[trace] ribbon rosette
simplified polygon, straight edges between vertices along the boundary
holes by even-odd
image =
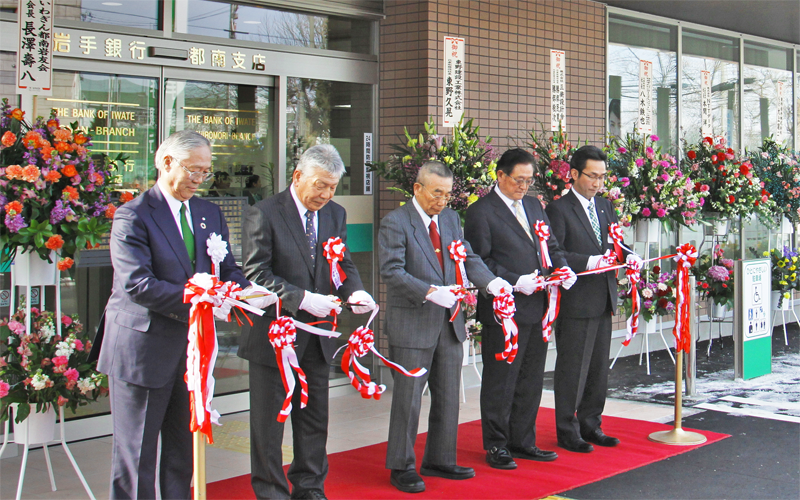
[[[460,311],[461,303],[466,297],[467,292],[464,288],[468,283],[467,277],[464,264],[467,256],[466,249],[461,240],[454,240],[448,247],[449,252],[451,259],[455,262],[456,270],[456,282],[460,289],[453,289],[453,293],[457,296],[457,302],[455,311],[449,320],[452,322]]]
[[[494,298],[493,303],[493,307],[495,318],[502,326],[504,334],[505,345],[503,352],[495,354],[497,361],[506,360],[510,365],[514,360],[518,351],[518,327],[514,319],[514,315],[516,310],[514,298],[512,293],[502,293]]]
[[[535,233],[538,237],[539,241],[543,267],[547,269],[551,268],[553,265],[549,255],[549,251],[547,242],[550,236],[550,228],[542,221],[538,219],[534,226]]]
[[[296,383],[292,371],[296,371],[301,387],[301,408],[306,407],[308,400],[308,385],[306,375],[300,366],[294,347],[296,339],[296,330],[295,325],[291,318],[286,316],[279,316],[271,323],[268,333],[269,340],[275,351],[278,366],[286,393],[286,397],[277,418],[277,422],[285,422],[292,409],[292,400]]]
[[[340,262],[344,261],[346,247],[340,237],[331,237],[323,244],[324,256],[329,264],[331,276],[331,282],[335,289],[339,289],[347,277],[344,271],[341,267]]]
[[[676,301],[675,322],[673,333],[676,339],[676,349],[678,352],[682,351],[689,352],[691,345],[690,316],[690,310],[689,303],[691,291],[689,285],[689,269],[693,266],[697,259],[698,255],[696,248],[692,245],[687,243],[678,247],[674,258],[677,262],[676,293]]]
[[[219,278],[220,276],[220,268],[219,264],[224,260],[228,253],[227,246],[227,242],[222,239],[222,236],[215,233],[211,233],[206,241],[207,252],[212,262],[212,274]]]
[[[341,363],[342,370],[347,373],[353,387],[361,394],[362,398],[379,400],[381,395],[386,389],[385,385],[379,385],[372,381],[370,371],[357,360],[370,352],[380,358],[385,365],[407,376],[419,377],[428,372],[425,368],[417,368],[410,371],[382,356],[374,347],[374,335],[369,326],[379,310],[376,307],[365,326],[358,327],[351,335],[346,346],[339,349],[345,348]]]
[[[640,298],[637,286],[641,279],[641,264],[635,261],[629,263],[626,272],[626,276],[629,280],[630,286],[629,292],[632,300],[631,314],[626,323],[627,327],[626,338],[622,344],[626,346],[629,345],[630,341],[634,338],[638,331],[640,308]]]

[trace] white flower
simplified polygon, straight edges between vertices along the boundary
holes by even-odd
[[[56,346],[56,356],[64,356],[69,357],[73,353],[74,349],[74,343],[71,345],[67,338],[67,341],[63,341],[59,342]]]
[[[476,324],[476,320],[474,319],[470,319],[466,321],[465,326],[468,330],[475,326]]]
[[[43,390],[47,385],[48,380],[49,382],[49,377],[41,372],[37,372],[32,378],[31,383],[35,390]]]
[[[669,288],[668,287],[667,285],[663,283],[659,283],[657,287],[659,291],[665,291]]]
[[[46,324],[40,328],[40,336],[41,340],[45,343],[49,343],[50,339],[55,335],[55,327],[51,324]]]
[[[626,286],[629,284],[629,280],[626,278],[622,278],[624,279],[619,280],[619,285],[622,286]]]
[[[646,288],[641,291],[641,294],[643,297],[648,299],[653,297],[653,293],[651,289],[647,288]]]
[[[223,261],[228,253],[227,246],[227,242],[222,239],[221,235],[217,235],[216,233],[211,233],[207,241],[207,253],[215,265],[217,265]]]
[[[85,394],[90,391],[96,389],[95,381],[91,377],[87,377],[79,380],[77,385],[82,394]]]

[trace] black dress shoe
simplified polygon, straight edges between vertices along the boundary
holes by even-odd
[[[306,490],[298,491],[292,493],[291,498],[294,499],[323,500],[327,500],[327,498],[322,490],[318,489],[310,489]]]
[[[518,468],[517,465],[508,449],[504,447],[493,447],[488,451],[486,453],[486,461],[492,468],[509,470]]]
[[[471,478],[475,476],[475,472],[472,468],[455,465],[422,465],[420,469],[420,474],[426,476],[433,476],[447,479],[460,480]]]
[[[593,451],[593,446],[582,439],[578,438],[574,440],[569,441],[558,439],[558,446],[565,449],[569,451],[581,453],[588,453]]]
[[[555,460],[558,456],[556,452],[552,451],[542,450],[535,446],[531,447],[523,448],[510,447],[509,449],[512,457],[517,458],[538,461],[547,462]]]
[[[582,434],[582,437],[585,441],[597,444],[598,445],[606,447],[612,447],[616,446],[620,443],[620,439],[605,435],[601,428],[598,427],[592,431],[587,434]]]
[[[407,493],[419,493],[425,491],[425,485],[421,477],[417,474],[415,470],[411,469],[412,470],[391,470],[390,480],[391,484],[401,491]]]

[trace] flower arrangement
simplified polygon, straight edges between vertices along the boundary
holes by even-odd
[[[640,313],[642,318],[647,322],[658,316],[665,316],[674,313],[676,300],[676,272],[662,273],[660,266],[655,266],[650,270],[643,269],[637,288],[641,297],[641,306]],[[619,287],[618,296],[622,299],[621,308],[621,315],[630,315],[632,307],[632,298],[629,292],[630,284],[628,278],[623,275],[618,282]]]
[[[537,137],[534,131],[529,132],[531,139],[530,146],[537,161],[537,167],[534,172],[534,183],[538,199],[545,205],[565,195],[571,189],[573,181],[570,174],[570,159],[576,148],[569,142],[567,134],[560,129],[549,137],[542,127],[542,133]]]
[[[737,158],[733,149],[725,147],[725,140],[721,136],[715,140],[706,136],[699,144],[684,145],[685,156],[682,163],[683,169],[694,180],[696,191],[707,191],[708,194],[702,209],[707,216],[711,213],[717,213],[726,218],[745,217],[755,213],[763,223],[771,227],[775,225],[774,216],[777,207],[765,187],[765,183],[759,178],[752,165],[746,158]]]
[[[766,138],[758,151],[748,151],[748,158],[753,166],[754,172],[764,183],[764,188],[770,195],[776,206],[776,216],[784,215],[795,224],[800,223],[800,155],[786,147],[778,144],[771,138]]]
[[[13,260],[17,251],[38,253],[39,257],[50,262],[51,250],[59,254],[58,268],[62,271],[71,268],[80,249],[96,247],[109,230],[115,209],[109,198],[111,187],[108,181],[122,156],[110,161],[96,161],[90,156],[91,137],[78,129],[77,123],[64,128],[54,114],[47,120],[39,117],[30,125],[24,119],[24,111],[10,108],[7,99],[3,99],[0,114],[0,244],[3,248],[0,264]]]
[[[368,165],[372,171],[397,185],[388,188],[401,193],[408,198],[413,197],[413,187],[418,172],[423,163],[430,160],[440,161],[450,168],[454,175],[453,193],[449,206],[463,216],[468,206],[490,192],[491,187],[496,179],[496,165],[497,153],[492,149],[490,137],[480,139],[478,126],[473,126],[473,118],[465,121],[460,121],[453,129],[452,135],[442,136],[437,133],[435,122],[431,120],[424,124],[424,131],[412,136],[405,128],[405,143],[392,146],[394,153],[387,162],[374,162]]]
[[[724,258],[722,248],[717,244],[711,253],[702,255],[691,269],[696,279],[696,286],[702,297],[707,299],[711,298],[716,305],[734,307],[734,260]]]
[[[467,318],[465,323],[467,339],[474,339],[478,342],[481,342],[482,323],[476,319],[477,307],[477,292],[467,292],[463,303],[465,318]]]
[[[107,393],[108,385],[106,376],[94,370],[94,362],[88,362],[91,344],[82,333],[83,327],[76,315],[60,317],[61,331],[59,336],[54,312],[31,308],[31,334],[26,333],[26,314],[23,306],[15,314],[0,321],[0,422],[8,418],[7,406],[13,403],[19,403],[15,419],[18,424],[28,416],[34,403],[38,412],[44,412],[49,405],[65,406],[73,410]]]
[[[661,220],[668,230],[674,230],[679,225],[690,226],[697,222],[697,215],[703,205],[708,194],[708,186],[700,186],[695,190],[695,184],[676,163],[676,159],[672,155],[664,154],[656,144],[658,137],[654,135],[640,135],[628,132],[624,140],[611,136],[605,150],[608,156],[608,178],[603,195],[612,201],[620,216],[620,223],[626,227],[641,220]]]
[[[791,299],[791,290],[800,288],[800,281],[798,278],[798,266],[800,266],[800,259],[797,250],[784,246],[782,250],[776,249],[772,249],[763,253],[764,257],[770,256],[772,265],[772,290],[780,292],[778,307],[781,307],[784,299]]]

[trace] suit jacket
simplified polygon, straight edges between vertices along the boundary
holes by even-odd
[[[539,242],[534,232],[534,226],[539,219],[550,225],[548,218],[537,199],[525,196],[522,202],[534,239],[529,238],[527,234],[515,216],[497,193],[495,188],[489,194],[472,204],[467,211],[464,233],[474,252],[481,257],[491,272],[514,285],[521,275],[529,274],[538,270],[541,275],[547,275],[552,269],[543,266]],[[547,294],[543,291],[528,295],[518,293],[514,294],[516,308],[515,319],[518,323],[531,324],[541,321],[546,306]],[[494,323],[493,298],[480,296],[478,300],[478,320],[485,324]],[[555,236],[551,234],[548,243],[548,251],[554,267],[562,267],[567,265]]]
[[[248,279],[278,294],[282,304],[282,313],[307,323],[322,320],[299,309],[306,290],[324,295],[334,294],[345,301],[353,292],[364,289],[359,274],[347,250],[344,259],[340,264],[347,277],[338,290],[332,290],[329,265],[324,256],[323,244],[331,237],[339,236],[346,245],[347,241],[345,209],[331,200],[318,212],[318,230],[315,263],[313,263],[305,230],[289,188],[275,196],[261,201],[246,209],[243,227],[243,269]],[[269,309],[262,317],[253,317],[253,327],[246,323],[243,329],[238,355],[251,361],[277,368],[275,353],[268,339],[268,328],[276,316],[273,309]],[[300,360],[312,334],[298,328],[297,332],[296,351]],[[319,337],[326,358],[330,363],[336,348],[336,340],[324,337]]]
[[[183,238],[160,188],[157,184],[140,196],[116,210],[110,237],[110,251],[114,274],[112,293],[105,310],[104,330],[97,332],[102,341],[98,365],[100,371],[129,383],[155,389],[173,383],[178,364],[186,352],[190,304],[183,303],[184,286],[194,274]],[[219,234],[227,241],[229,234],[225,218],[217,205],[193,196],[189,201],[196,246],[196,272],[211,273],[211,261],[207,253],[206,242],[211,232]],[[234,281],[245,287],[250,285],[229,252],[220,266],[220,278],[225,281]]]
[[[434,346],[441,328],[442,308],[431,302],[426,302],[425,298],[431,285],[456,285],[456,270],[454,261],[449,257],[447,247],[453,241],[461,239],[468,253],[465,267],[469,280],[483,290],[494,277],[478,255],[474,253],[462,233],[458,214],[446,207],[439,216],[439,228],[444,259],[444,274],[436,256],[427,228],[411,201],[382,218],[379,234],[380,268],[382,280],[387,286],[387,305],[385,327],[390,345],[407,348],[429,348]],[[466,336],[463,311],[457,315],[452,324],[456,336],[459,341],[464,341]]]
[[[546,210],[551,222],[551,230],[560,243],[569,266],[577,273],[585,270],[590,256],[603,254],[609,249],[613,250],[613,243],[609,243],[608,228],[610,224],[618,222],[616,213],[610,201],[600,196],[595,196],[594,201],[601,232],[602,245],[599,244],[585,210],[575,194],[571,190],[568,194],[548,205]],[[610,300],[612,311],[616,313],[618,296],[616,276],[614,270],[602,274],[581,276],[569,290],[562,290],[560,309],[560,316],[576,318],[590,318],[602,315]]]

